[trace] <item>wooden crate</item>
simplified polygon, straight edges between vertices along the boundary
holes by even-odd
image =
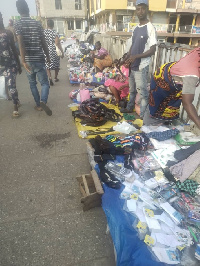
[[[78,183],[79,181],[80,190],[82,194],[81,203],[83,203],[83,211],[86,211],[92,208],[101,206],[101,197],[104,192],[100,181],[97,174],[95,170],[92,170],[90,174],[82,175],[77,177]]]

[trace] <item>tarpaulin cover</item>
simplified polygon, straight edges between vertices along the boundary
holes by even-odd
[[[132,224],[134,223],[135,217],[127,212],[123,210],[124,200],[120,198],[120,194],[124,188],[117,190],[109,188],[104,184],[104,190],[105,192],[102,197],[102,207],[106,215],[108,224],[113,242],[116,250],[117,260],[117,266],[163,266],[167,264],[156,261],[144,242],[137,237],[137,231],[133,228]]]

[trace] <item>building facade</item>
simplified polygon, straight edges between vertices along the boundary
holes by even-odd
[[[154,25],[157,31],[158,37],[161,41],[176,42],[193,45],[196,45],[200,39],[200,0],[149,0],[149,19]],[[136,9],[135,5],[137,0],[117,0],[113,1],[107,0],[89,0],[89,4],[88,8],[89,12],[89,23],[91,28],[95,27],[102,32],[110,32],[114,31],[121,32],[132,32],[138,21],[135,11]]]
[[[54,21],[54,27],[56,31],[60,34],[64,34],[69,37],[71,33],[75,31],[76,32],[84,32],[87,25],[86,15],[87,11],[87,0],[36,0],[37,14],[45,23],[43,24],[46,24],[46,20],[49,19],[53,19]]]

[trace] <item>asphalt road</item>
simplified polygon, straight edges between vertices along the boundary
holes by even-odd
[[[21,103],[20,112],[20,117],[16,118],[12,117],[13,106],[11,101],[0,100],[0,229],[0,266],[7,266],[39,266],[43,265],[50,266],[65,266],[69,265],[86,266],[114,266],[113,245],[110,236],[106,234],[106,219],[102,208],[96,208],[83,213],[80,201],[81,196],[76,176],[82,174],[89,173],[90,168],[86,151],[85,140],[79,138],[71,115],[71,111],[67,106],[71,101],[67,95],[73,88],[69,83],[67,75],[67,63],[65,58],[61,64],[61,69],[59,77],[60,81],[51,87],[48,103],[53,112],[52,117],[47,116],[44,111],[40,112],[34,109],[34,103],[24,69],[22,75],[17,77],[17,86]]]

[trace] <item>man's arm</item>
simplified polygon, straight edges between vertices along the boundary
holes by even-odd
[[[156,49],[156,45],[152,45],[154,46],[151,46],[149,50],[141,54],[131,56],[127,59],[125,63],[127,64],[131,64],[132,63],[137,59],[143,58],[150,57],[155,54]]]
[[[183,106],[187,113],[190,119],[196,124],[199,129],[200,129],[200,117],[198,115],[197,111],[194,106],[193,103],[194,98],[194,94],[183,94],[182,97],[182,102]]]
[[[42,47],[47,58],[47,62],[50,62],[50,59],[48,47],[46,43],[45,36],[41,36],[41,39]]]

